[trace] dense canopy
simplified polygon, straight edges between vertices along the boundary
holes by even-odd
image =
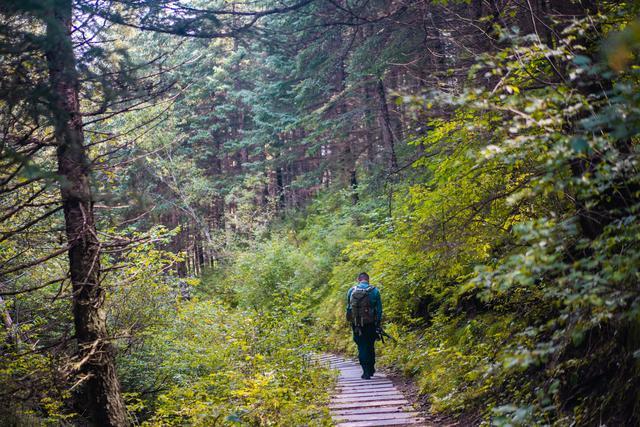
[[[345,295],[360,271],[368,271],[383,297],[385,329],[397,339],[380,345],[382,365],[414,384],[427,410],[460,425],[561,426],[636,425],[640,424],[640,163],[640,6],[635,1],[585,0],[0,0],[0,411],[0,425],[231,425],[264,426],[333,425],[327,406],[335,374],[313,361],[318,352],[354,352],[345,317]]]

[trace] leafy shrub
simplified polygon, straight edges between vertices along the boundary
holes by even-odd
[[[164,379],[161,392],[153,403],[153,417],[144,425],[236,425],[329,425],[326,403],[332,377],[329,372],[316,366],[311,357],[316,342],[308,327],[300,321],[299,308],[296,304],[287,309],[257,311],[253,310],[232,310],[212,301],[182,303],[169,328],[158,332],[142,354],[161,354],[162,358],[155,374]]]

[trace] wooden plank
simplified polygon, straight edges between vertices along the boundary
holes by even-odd
[[[348,377],[353,377],[357,375],[358,380],[359,379],[363,372],[362,368],[359,367],[355,368],[341,369],[341,376]],[[378,372],[377,371],[373,378],[387,378],[386,374]]]
[[[363,397],[365,396],[374,397],[378,395],[385,395],[393,393],[398,393],[403,394],[393,387],[388,389],[368,390],[363,391],[359,390],[347,390],[340,392],[334,394],[334,396],[344,396]]]
[[[378,413],[370,414],[372,413],[359,414],[337,415],[332,416],[335,422],[352,421],[374,421],[378,420],[399,419],[409,419],[418,418],[419,414],[418,412],[389,412],[385,413]]]
[[[391,391],[398,391],[394,386],[374,387],[376,388],[363,386],[364,387],[357,387],[341,388],[336,390],[336,392],[341,394],[346,393],[357,393],[373,395],[377,393],[383,393]]]
[[[370,380],[363,380],[361,381],[365,386],[370,387],[378,387],[383,386],[392,387],[394,386],[392,382],[386,379],[383,380],[385,381],[378,381],[374,378]],[[355,387],[356,385],[351,382],[338,382],[337,386],[340,387]],[[363,387],[361,386],[357,386],[357,387]]]
[[[400,398],[404,398],[403,394],[396,390],[384,391],[386,392],[371,394],[373,393],[341,393],[334,396],[337,398],[343,399],[356,398],[367,398],[369,399],[383,397],[389,397],[391,396]]]
[[[357,382],[353,381],[347,384],[343,383],[338,383],[338,387],[343,388],[355,388],[380,387],[382,386],[387,387],[394,387],[390,382],[386,382],[378,381],[380,382],[368,381],[363,381],[365,380]]]
[[[365,414],[388,413],[399,413],[415,411],[415,409],[409,406],[403,406],[399,406],[387,407],[363,408],[349,409],[335,410],[331,411],[332,415],[347,415],[354,414],[352,415]]]
[[[324,360],[325,364],[339,372],[338,381],[334,395],[329,405],[331,416],[337,426],[346,427],[375,427],[411,425],[421,424],[425,421],[416,410],[410,406],[404,396],[384,374],[378,374],[371,379],[365,380],[361,378],[362,370],[358,363],[346,359],[329,357]]]
[[[381,401],[375,400],[363,402],[341,403],[329,404],[329,409],[343,409],[358,408],[373,407],[388,406],[390,407],[410,404],[406,399],[396,399],[394,400],[385,400]]]
[[[378,386],[383,385],[388,386],[392,386],[391,382],[383,381],[364,380],[360,380],[358,381],[351,381],[348,383],[338,383],[339,388],[340,387],[350,387],[352,388],[357,387],[364,387],[377,385]]]
[[[389,394],[396,393],[403,394],[394,388],[387,388],[389,389],[367,390],[347,390],[339,392],[334,394],[335,397],[340,396],[344,397],[348,396],[357,397],[365,397],[363,396],[374,397],[380,395],[384,396]]]
[[[383,420],[373,421],[365,421],[343,422],[336,424],[337,427],[373,427],[398,426],[415,425],[424,422],[424,419],[415,418],[413,419]]]
[[[356,396],[338,397],[334,397],[331,401],[331,403],[340,403],[357,402],[384,401],[402,399],[405,397],[397,392],[395,395],[387,396],[388,395],[380,396]]]
[[[355,392],[370,393],[383,392],[389,390],[396,390],[396,387],[391,384],[386,385],[366,385],[357,387],[355,386],[339,386],[337,390],[339,392]]]
[[[362,379],[361,377],[363,373],[361,369],[357,369],[350,372],[348,371],[341,371],[341,372],[340,376],[344,378],[345,380],[358,379]],[[373,379],[384,379],[388,381],[389,381],[386,377],[385,375],[381,374],[377,374],[370,378]]]

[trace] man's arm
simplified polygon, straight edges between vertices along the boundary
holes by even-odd
[[[349,288],[349,289],[347,292],[347,309],[346,316],[347,322],[353,322],[353,320],[351,316],[351,293],[353,290],[353,288]]]
[[[382,314],[383,313],[382,308],[381,295],[378,289],[376,287],[375,292],[376,290],[375,295],[376,299],[375,303],[376,319],[376,324],[379,325],[381,324]]]

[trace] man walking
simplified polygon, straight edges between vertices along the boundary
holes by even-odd
[[[359,361],[363,369],[362,379],[369,379],[375,374],[375,350],[374,346],[377,335],[377,329],[380,325],[382,316],[382,305],[379,291],[376,287],[369,285],[369,278],[368,274],[363,272],[358,275],[358,284],[349,289],[347,296],[347,319],[351,324],[353,331],[353,338],[358,348]]]

